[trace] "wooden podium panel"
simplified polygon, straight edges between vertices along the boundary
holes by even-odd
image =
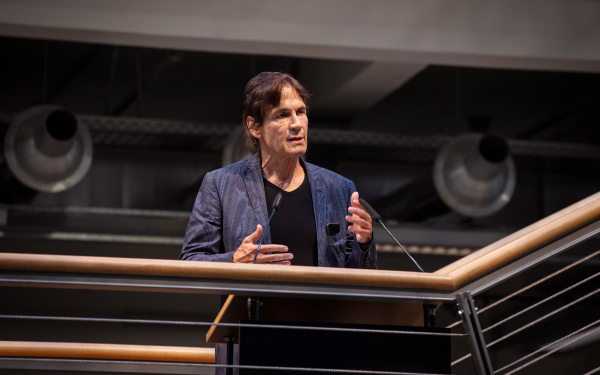
[[[307,298],[261,297],[263,304],[262,320],[271,321],[287,321],[325,323],[364,324],[401,326],[424,326],[423,307],[420,303],[365,301],[331,300]],[[217,316],[214,323],[238,323],[242,320],[248,320],[247,297],[230,295]],[[225,343],[223,337],[239,336],[239,328],[232,326],[222,326],[212,325],[206,336],[206,341],[210,343]]]

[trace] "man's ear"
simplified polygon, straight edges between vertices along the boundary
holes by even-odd
[[[259,139],[261,135],[261,133],[259,130],[259,125],[252,116],[247,116],[246,119],[246,126],[251,134],[256,138]]]

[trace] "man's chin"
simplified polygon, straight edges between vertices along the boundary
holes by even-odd
[[[297,156],[300,157],[305,155],[307,150],[306,147],[300,151],[297,152]]]
[[[290,147],[288,149],[291,154],[296,154],[294,155],[300,156],[305,154],[307,150],[307,145],[305,144],[301,144],[303,145],[293,145]]]

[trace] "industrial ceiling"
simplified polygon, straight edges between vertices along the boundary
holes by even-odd
[[[156,225],[139,226],[139,218],[179,223],[163,236],[177,243],[203,174],[224,164],[223,153],[240,127],[241,92],[248,79],[262,70],[280,70],[294,74],[311,91],[308,161],[337,171],[355,181],[360,192],[411,245],[477,248],[498,237],[532,223],[599,190],[600,132],[596,131],[600,116],[600,25],[596,22],[600,5],[590,2],[551,1],[474,3],[434,1],[370,1],[368,6],[358,1],[305,1],[299,9],[293,2],[189,1],[5,1],[0,2],[0,48],[5,56],[0,61],[0,123],[5,132],[19,114],[37,105],[57,104],[76,115],[79,122],[89,129],[94,150],[90,171],[77,185],[61,193],[37,193],[32,199],[5,199],[6,235],[23,236],[28,227],[19,217],[48,217],[35,221],[39,233],[156,235]],[[473,132],[497,136],[507,140],[516,169],[516,187],[507,206],[487,217],[470,217],[456,212],[441,200],[434,187],[433,164],[441,149],[459,135]]]

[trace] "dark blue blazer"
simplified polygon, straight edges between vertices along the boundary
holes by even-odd
[[[255,231],[258,223],[265,227],[269,213],[266,203],[263,179],[259,152],[253,156],[223,168],[207,173],[204,178],[194,205],[186,232],[182,252],[180,258],[184,260],[215,261],[232,262],[233,254],[247,236]],[[324,267],[376,268],[377,255],[374,238],[367,250],[362,250],[353,233],[346,229],[350,224],[345,220],[350,204],[351,194],[356,190],[353,182],[329,170],[302,161],[305,165],[312,195],[316,226],[318,249],[318,265]],[[326,227],[327,223],[340,223],[340,233],[327,237]],[[270,230],[266,231],[263,243],[271,243]]]

